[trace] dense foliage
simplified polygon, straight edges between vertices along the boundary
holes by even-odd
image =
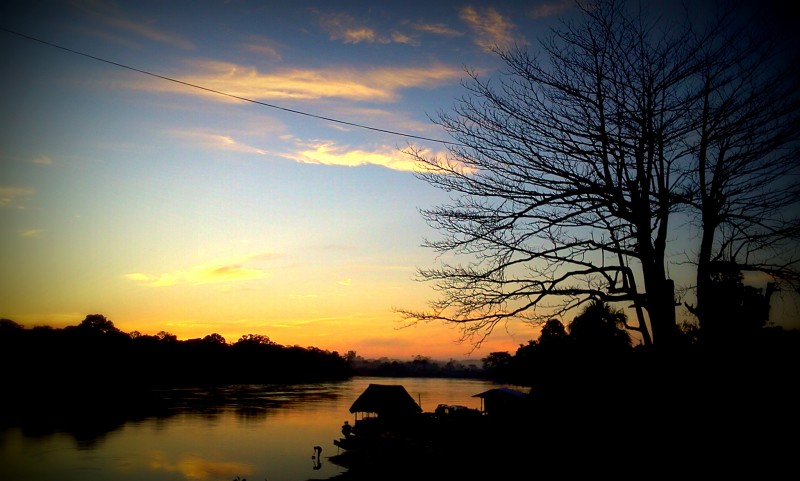
[[[131,391],[140,388],[149,388],[240,383],[266,383],[305,382],[344,379],[351,375],[349,364],[340,354],[311,347],[285,346],[272,342],[267,336],[248,334],[233,343],[227,343],[221,335],[215,333],[198,339],[178,340],[174,335],[163,331],[155,335],[144,335],[137,332],[125,333],[116,328],[113,322],[98,314],[87,315],[80,324],[63,328],[37,327],[26,329],[11,320],[3,320],[0,327],[0,357],[6,369],[5,385],[28,391],[67,389],[87,392],[115,390]]]

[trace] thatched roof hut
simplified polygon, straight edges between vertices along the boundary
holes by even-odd
[[[422,412],[421,408],[402,385],[369,384],[363,393],[354,401],[349,410],[353,414],[362,413],[361,415],[374,414],[380,417],[397,417],[417,414]]]

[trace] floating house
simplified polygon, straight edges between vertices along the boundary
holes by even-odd
[[[369,384],[365,390],[352,404],[349,411],[356,416],[351,430],[347,428],[347,433],[343,430],[344,437],[333,441],[336,446],[349,450],[362,450],[373,447],[378,439],[404,432],[406,428],[416,424],[413,419],[422,413],[422,409],[402,385]]]
[[[485,414],[495,417],[499,417],[518,416],[528,411],[530,404],[530,395],[520,391],[504,387],[492,389],[473,395],[473,397],[481,398],[482,410]]]
[[[363,418],[376,417],[387,419],[404,417],[421,413],[422,409],[402,385],[369,384],[365,390],[352,404],[348,412],[354,413],[356,422]]]

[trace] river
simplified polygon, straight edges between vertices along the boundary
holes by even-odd
[[[341,426],[345,420],[354,421],[348,408],[370,383],[403,385],[424,411],[432,412],[438,404],[456,404],[481,409],[481,400],[473,395],[502,385],[486,381],[469,379],[354,377],[348,381],[297,385],[259,385],[233,386],[211,392],[204,390],[176,390],[163,393],[181,400],[172,404],[168,413],[124,419],[105,428],[56,430],[13,427],[0,430],[0,480],[9,481],[102,481],[111,480],[190,481],[227,481],[240,480],[299,481],[329,479],[347,470],[327,460],[339,451],[332,441],[341,436]],[[321,448],[320,456],[316,456],[315,445]]]

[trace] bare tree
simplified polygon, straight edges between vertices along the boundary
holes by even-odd
[[[794,45],[783,43],[779,37],[755,36],[729,16],[721,16],[713,28],[700,37],[704,62],[699,73],[696,104],[689,117],[694,133],[691,155],[694,160],[688,199],[700,231],[700,242],[696,262],[696,306],[687,306],[697,315],[702,331],[718,332],[728,320],[716,314],[726,311],[725,300],[711,293],[714,278],[728,274],[729,269],[760,272],[769,278],[768,292],[781,283],[796,291],[800,285],[800,214],[800,77]]]
[[[424,181],[454,194],[451,203],[421,212],[442,237],[424,243],[439,253],[465,257],[465,263],[441,263],[438,267],[418,270],[420,280],[431,281],[441,296],[425,311],[398,310],[410,322],[437,320],[460,324],[464,338],[479,346],[498,324],[514,319],[538,323],[594,300],[635,306],[637,323],[625,327],[638,331],[646,345],[670,346],[677,332],[674,285],[669,275],[670,241],[679,229],[698,229],[690,214],[703,210],[700,154],[703,141],[702,104],[713,97],[705,80],[714,77],[714,67],[727,61],[729,69],[739,64],[726,49],[726,18],[716,18],[711,26],[698,33],[688,14],[676,23],[613,0],[601,0],[578,6],[583,20],[564,23],[540,43],[542,58],[530,54],[525,46],[496,50],[508,69],[498,78],[486,80],[468,69],[467,93],[457,101],[453,112],[440,112],[434,120],[454,138],[444,159],[411,147],[406,151],[427,169],[419,175]],[[722,100],[712,109],[720,121],[713,125],[714,139],[723,146],[726,128],[744,136],[758,121],[735,123],[723,115],[728,105]],[[766,162],[759,158],[742,178],[754,183],[764,179]],[[769,141],[751,153],[771,154]],[[772,198],[742,197],[755,205]],[[788,119],[776,117],[763,125],[780,125]],[[772,229],[773,242],[789,231]],[[796,202],[796,191],[785,190],[783,196]],[[690,220],[673,227],[675,217]],[[784,113],[792,110],[789,104],[777,108]],[[789,128],[784,135],[792,141]]]

